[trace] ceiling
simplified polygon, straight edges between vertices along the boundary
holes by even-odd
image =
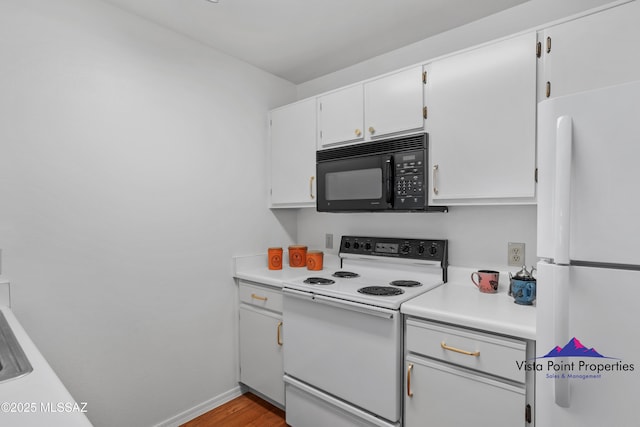
[[[112,4],[197,40],[216,49],[297,84],[310,80],[514,6],[528,0],[219,0],[218,4],[206,0],[104,0]]]

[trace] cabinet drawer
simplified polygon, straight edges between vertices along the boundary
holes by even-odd
[[[281,290],[271,288],[264,286],[255,285],[244,282],[240,282],[239,287],[239,294],[240,302],[248,304],[252,306],[259,307],[281,313],[282,312],[283,302],[282,294]]]
[[[407,319],[406,340],[407,351],[469,368],[522,383],[525,383],[525,371],[518,369],[517,363],[526,360],[526,341],[499,336],[415,319]]]

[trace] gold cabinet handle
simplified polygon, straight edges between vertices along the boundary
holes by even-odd
[[[360,129],[355,129],[355,135],[359,137],[360,137],[362,133]]]
[[[267,297],[263,297],[255,294],[256,293],[252,293],[251,296],[252,299],[254,299],[262,301],[267,301],[268,299]]]
[[[471,356],[477,357],[480,355],[480,351],[478,351],[472,352],[448,346],[443,340],[441,343],[441,348],[451,351]]]
[[[413,395],[413,393],[411,389],[411,373],[413,368],[413,364],[409,364],[407,370],[407,395],[408,397],[412,397]]]
[[[370,133],[370,134],[374,134],[375,133],[375,129],[373,127],[369,127],[368,129]]]
[[[433,165],[432,181],[433,189],[433,193],[437,196],[439,192],[436,185],[436,177],[439,167],[438,163]]]
[[[315,197],[313,193],[313,184],[315,177],[316,176],[311,176],[309,180],[309,186],[310,198],[312,199],[316,198]]]
[[[280,347],[281,346],[283,345],[282,338],[282,329],[283,323],[284,322],[280,321],[279,322],[277,325],[277,343]]]

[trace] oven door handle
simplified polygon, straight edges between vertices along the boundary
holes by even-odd
[[[313,300],[313,296],[314,295],[309,292],[305,292],[285,287],[283,289],[283,293],[284,295],[309,300]]]
[[[320,295],[314,295],[314,299],[316,302],[336,307],[374,316],[389,319],[393,319],[396,314],[396,311],[379,307],[360,304],[355,302],[344,300],[340,300],[333,298]]]
[[[288,296],[328,305],[343,309],[349,310],[382,318],[393,319],[397,312],[393,310],[387,309],[380,307],[367,305],[345,300],[319,295],[284,287],[283,292],[284,296]]]

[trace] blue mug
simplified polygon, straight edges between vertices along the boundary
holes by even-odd
[[[512,279],[511,284],[511,292],[515,303],[523,305],[532,305],[536,298],[536,280],[524,280]]]

